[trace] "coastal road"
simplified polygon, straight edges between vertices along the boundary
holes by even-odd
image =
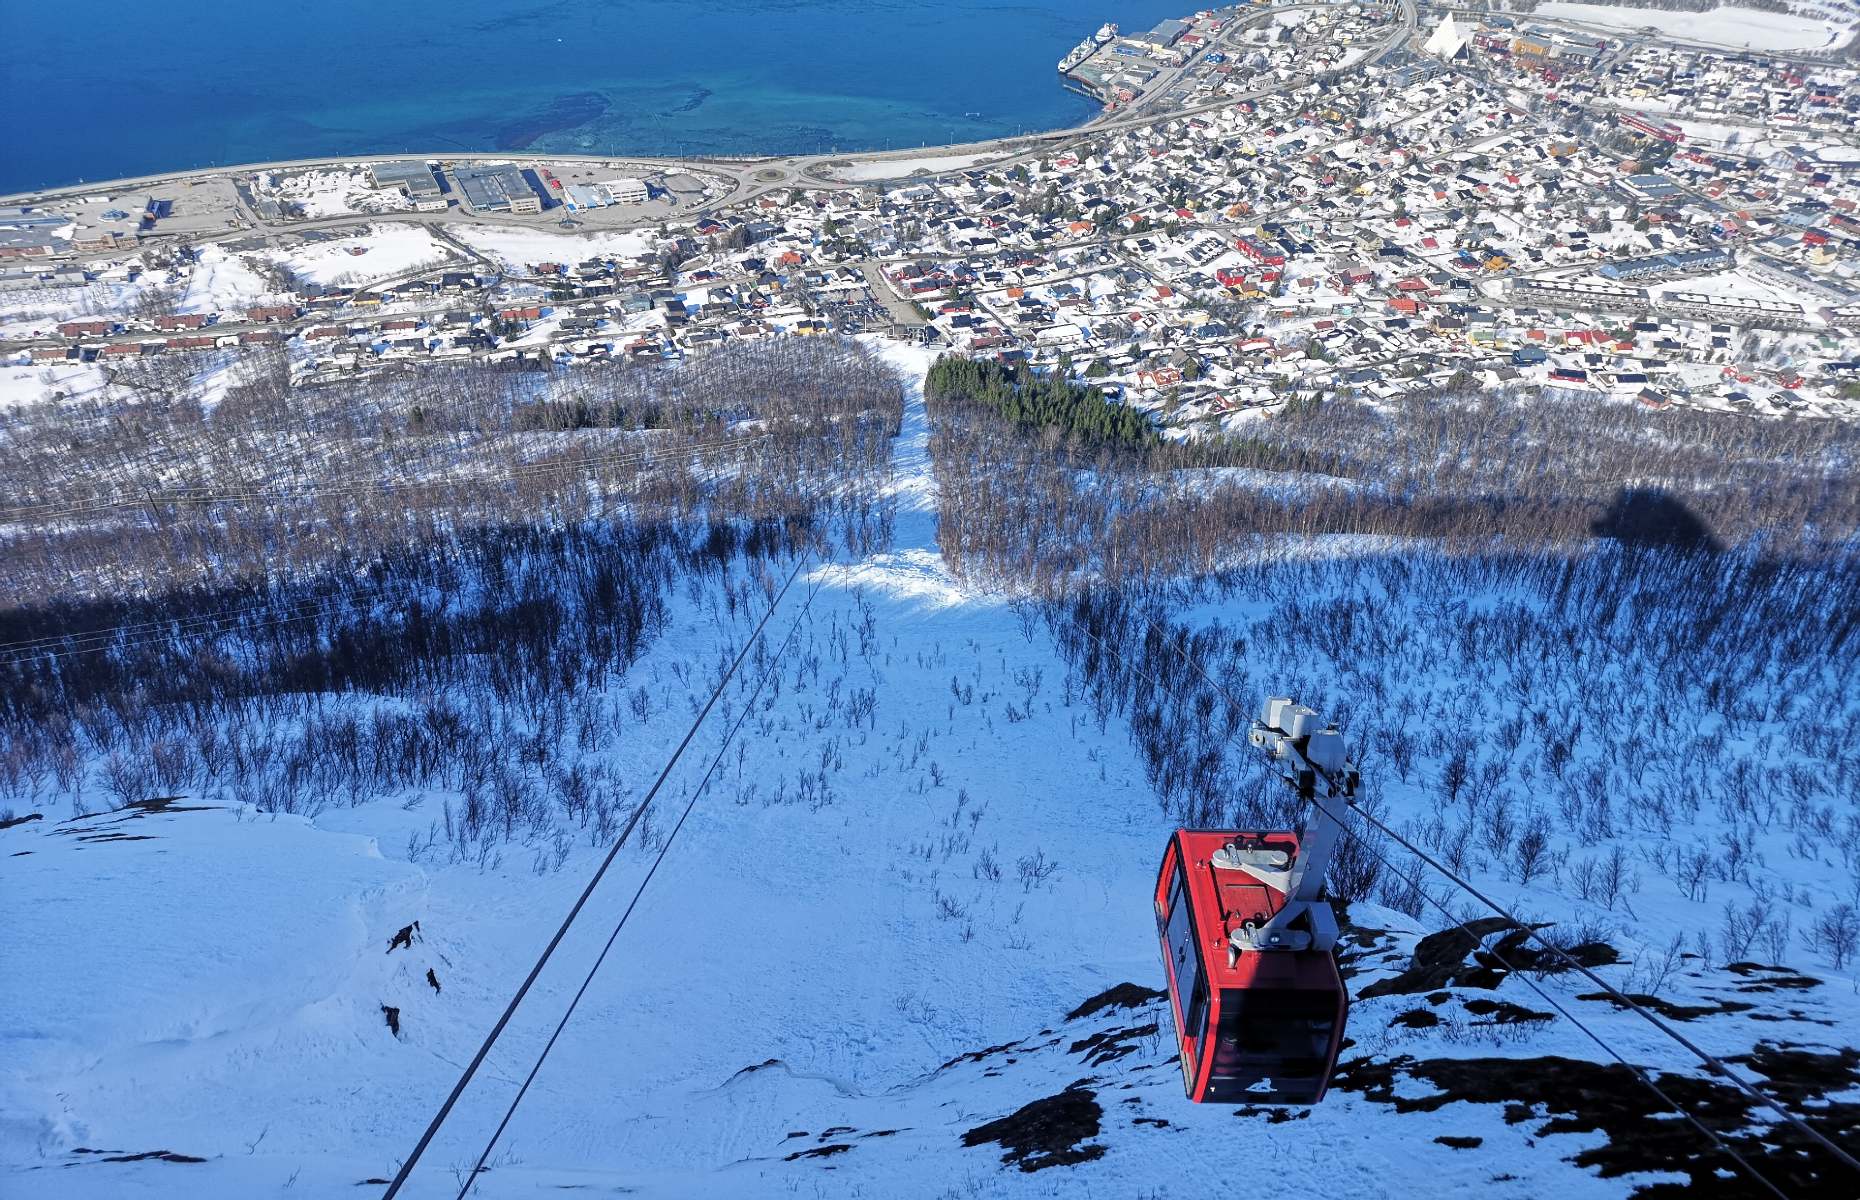
[[[909,176],[908,163],[942,157],[995,158],[1003,165],[1014,159],[1048,153],[1072,140],[1152,125],[1308,86],[1313,80],[1299,76],[1238,96],[1227,96],[1205,103],[1098,119],[1074,127],[944,146],[851,155],[821,154],[759,158],[604,156],[518,151],[472,155],[453,152],[360,155],[288,160],[196,169],[109,180],[0,196],[0,204],[51,205],[98,193],[147,190],[210,178],[348,165],[357,166],[393,159],[463,162],[491,160],[533,164],[584,165],[609,170],[641,168],[653,173],[689,173],[709,176],[726,186],[725,193],[701,208],[656,214],[604,227],[621,228],[693,216],[790,188],[845,188],[852,181],[832,176],[833,169],[866,168],[895,162],[902,165],[898,177],[873,176],[862,183]],[[256,214],[247,214],[260,232],[273,234],[381,220],[461,220],[484,222],[501,214],[443,213],[339,216],[310,222],[256,224]],[[1389,37],[1350,70],[1373,64],[1405,45],[1415,32],[1418,20],[1414,0],[1400,0],[1398,24]],[[1276,10],[1324,9],[1335,5],[1311,2]],[[533,229],[537,222],[516,217],[513,222]]]

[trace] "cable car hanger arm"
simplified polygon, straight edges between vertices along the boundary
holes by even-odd
[[[1248,734],[1249,743],[1266,750],[1281,765],[1280,773],[1308,803],[1299,834],[1297,852],[1287,864],[1282,851],[1230,844],[1212,857],[1214,867],[1244,872],[1285,895],[1284,905],[1263,924],[1246,923],[1231,933],[1230,961],[1240,952],[1284,950],[1331,950],[1339,935],[1332,906],[1319,899],[1328,866],[1345,829],[1337,814],[1323,801],[1335,796],[1348,801],[1356,793],[1358,770],[1345,759],[1342,736],[1333,725],[1321,728],[1317,712],[1286,697],[1268,698]]]

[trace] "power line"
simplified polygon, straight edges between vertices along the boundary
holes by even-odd
[[[1838,1146],[1768,1094],[1732,1071],[1724,1062],[1689,1039],[1631,997],[1622,992],[1477,888],[1353,801],[1345,802],[1367,822],[1470,896],[1496,913],[1607,993],[1613,1001],[1632,1010],[1705,1064],[1712,1072],[1727,1079],[1755,1101],[1777,1114],[1797,1131],[1824,1148],[1850,1168],[1860,1173],[1860,1159]],[[1157,633],[1161,641],[1234,706],[1239,703],[1225,687],[1210,676],[1197,660],[1167,637],[1153,619],[1145,618],[1149,628]]]
[[[78,633],[45,635],[0,644],[0,667],[67,657],[81,653],[159,643],[178,636],[206,636],[221,630],[199,628],[251,614],[278,611],[281,606],[270,601],[196,616],[127,623]],[[253,624],[254,629],[310,619],[340,607],[336,603],[321,608],[322,600],[308,598],[284,603],[281,612],[312,606],[310,611]],[[771,435],[762,435],[758,438],[680,448],[681,453],[722,446],[741,446]],[[849,483],[840,483],[822,495],[843,496],[853,488]],[[638,461],[643,465],[677,456],[673,453],[660,452]],[[378,592],[376,598],[395,598],[409,593],[398,590]],[[118,641],[120,634],[149,633],[155,636]],[[606,465],[620,460],[573,464],[567,466]],[[228,495],[218,499],[237,499]],[[301,499],[295,496],[276,499]]]
[[[165,641],[175,637],[207,636],[225,631],[204,627],[256,614],[287,614],[246,627],[254,628],[287,623],[335,611],[341,604],[326,601],[360,600],[360,596],[340,593],[319,598],[309,597],[287,602],[266,602],[194,616],[135,623],[72,634],[47,635],[0,646],[0,665],[15,665],[120,647],[127,648]],[[390,599],[410,595],[413,589],[409,587],[379,591],[369,598]],[[120,642],[116,639],[125,634],[156,634],[150,637],[133,637]]]
[[[189,628],[275,608],[274,604],[262,603],[245,608],[184,618],[135,623],[74,634],[47,635],[0,644],[0,666],[54,659],[118,646],[116,639],[121,632],[160,632],[155,637],[120,643],[127,648],[204,631]],[[751,438],[636,451],[620,455],[562,463],[529,464],[474,477],[515,479],[557,470],[565,471],[628,465],[644,466],[705,450],[751,444],[771,436],[764,433]],[[95,509],[73,509],[61,514],[42,514],[38,516],[84,515],[107,510],[157,504],[235,502],[248,499],[266,502],[302,501],[323,496],[348,495],[364,489],[285,494],[232,493],[153,496]],[[280,625],[315,617],[335,606],[261,622],[260,627]],[[291,602],[284,611],[322,603],[314,599]],[[20,653],[54,646],[63,647],[46,655]],[[391,481],[376,481],[385,491],[395,489]]]
[[[1444,875],[1459,888],[1491,909],[1567,965],[1604,990],[1614,1001],[1634,1011],[1709,1067],[1712,1072],[1729,1080],[1749,1097],[1778,1115],[1793,1128],[1821,1146],[1850,1168],[1860,1173],[1860,1161],[1784,1107],[1780,1103],[1733,1071],[1722,1061],[1674,1029],[1630,996],[1621,992],[1559,946],[1541,937],[1536,930],[1487,897],[1384,823],[1352,802],[1350,806],[1370,825],[1406,849],[1418,859]]]
[[[699,712],[643,800],[631,814],[626,825],[517,990],[384,1193],[383,1200],[393,1200],[432,1141],[526,995],[615,859],[633,828],[651,804],[719,698],[751,650],[802,569],[813,555],[810,548],[797,557],[795,567]]]
[[[779,668],[780,663],[799,630],[821,586],[817,581],[810,591],[785,638],[734,720],[679,818],[664,840],[654,860],[576,993],[465,1180],[457,1195],[457,1200],[462,1200],[475,1185],[477,1178],[540,1070],[604,961],[698,800],[702,796],[736,733],[753,708],[756,699]]]

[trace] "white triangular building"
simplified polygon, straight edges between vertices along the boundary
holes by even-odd
[[[1471,34],[1460,30],[1449,12],[1423,46],[1423,53],[1449,61],[1461,54],[1471,39]]]

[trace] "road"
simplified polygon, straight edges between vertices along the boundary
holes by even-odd
[[[426,225],[439,238],[501,283],[504,279],[498,268],[482,255],[444,231],[442,226],[451,222],[504,224],[535,229],[535,220],[506,214],[473,214],[456,211],[395,213],[388,217],[345,215],[272,225],[262,222],[239,195],[240,208],[255,227],[193,240],[196,245],[217,241],[295,235],[303,232],[361,225],[385,219]],[[1012,140],[1037,142],[1037,148],[990,165],[1006,165],[1020,158],[1050,152],[1053,144],[1118,128],[1135,128],[1276,93],[1276,87],[1153,116],[1128,116],[1117,121]],[[863,272],[874,295],[899,318],[908,313],[907,325],[921,323],[913,308],[878,276],[885,268],[917,262],[942,262],[953,258],[950,252],[937,250],[836,263]],[[313,314],[288,322],[261,324],[227,321],[203,331],[222,336],[263,329],[292,335],[312,326],[357,323],[352,315]],[[1115,248],[1137,235],[1121,231],[1088,236],[1044,247],[1041,253],[1050,254],[1093,247]],[[1403,0],[1403,20],[1368,61],[1375,61],[1404,43],[1415,29],[1414,0]],[[71,345],[67,339],[40,337],[0,341],[0,354],[38,347]],[[1215,234],[1251,228],[1278,215],[1276,210],[1253,215],[1247,222],[1210,221],[1204,228]],[[859,161],[918,158],[966,152],[964,147],[946,147],[928,151],[905,151],[861,157]],[[108,344],[157,340],[167,335],[151,331],[130,331],[87,340],[88,344]],[[359,291],[372,292],[441,269],[428,266],[365,285]],[[443,305],[398,311],[388,316],[429,316],[461,306],[455,299]],[[790,181],[786,183],[764,182],[763,191],[793,186],[844,187],[844,183]],[[844,156],[821,155],[777,161],[822,164],[847,161]],[[378,157],[341,161],[372,162]],[[187,175],[215,175],[218,171],[206,171]],[[560,156],[550,156],[549,162],[565,162]],[[268,167],[238,168],[241,173]],[[1312,4],[1298,7],[1321,8],[1328,5]],[[615,160],[638,164],[642,159]]]
[[[727,191],[707,206],[674,213],[654,213],[601,226],[614,229],[661,224],[670,217],[695,217],[722,206],[739,204],[768,193],[795,188],[845,188],[849,183],[831,176],[834,169],[894,162],[907,165],[927,158],[991,156],[987,165],[999,167],[1047,154],[1076,140],[1145,127],[1309,86],[1314,80],[1299,76],[1239,95],[1186,106],[1100,117],[1076,127],[946,146],[855,155],[821,154],[751,159],[568,156],[535,152],[513,152],[481,157],[507,161],[592,166],[617,170],[632,167],[707,175],[724,184]],[[498,224],[537,229],[536,218],[455,208],[443,211],[352,214],[275,223],[262,220],[239,187],[235,187],[236,208],[250,227],[191,239],[194,246],[257,237],[268,241],[315,231],[355,227],[387,220],[424,225],[466,258],[493,274],[497,270],[482,255],[442,231],[447,223]],[[3,196],[0,203],[54,204],[73,197],[117,190],[140,190],[218,177],[239,177],[259,172],[367,164],[382,161],[381,155],[291,160],[189,170]],[[1387,38],[1350,69],[1372,65],[1404,46],[1417,30],[1416,0],[1399,0],[1399,19]],[[219,336],[257,329],[289,331],[330,320],[318,317],[271,325],[228,323],[211,328]],[[844,264],[863,270],[906,262],[949,258],[939,252]],[[1117,244],[1130,234],[1099,235],[1046,248],[1051,251]],[[0,341],[0,353],[65,343],[58,339],[34,338]],[[104,343],[151,340],[163,335],[150,332],[131,332],[98,339]],[[396,157],[458,162],[473,158],[450,152]],[[367,292],[431,272],[422,269],[367,286]],[[1273,12],[1333,7],[1327,2],[1282,7]],[[110,258],[119,251],[74,256],[75,260]]]
[[[632,224],[657,224],[671,217],[689,217],[787,188],[845,188],[847,181],[830,176],[834,167],[906,163],[932,157],[1001,155],[1003,164],[1016,156],[1044,154],[1074,139],[1152,125],[1305,86],[1312,80],[1297,77],[1247,94],[1156,112],[1139,112],[1050,131],[935,147],[848,155],[831,153],[742,159],[710,157],[595,156],[516,151],[473,155],[450,151],[385,156],[380,154],[285,160],[187,170],[102,181],[0,196],[0,204],[52,205],[79,196],[115,191],[138,191],[218,177],[374,163],[388,158],[464,162],[487,160],[588,166],[617,170],[638,166],[656,172],[705,174],[724,183],[728,191],[704,208],[646,215]],[[1372,64],[1404,45],[1416,30],[1417,18],[1414,0],[1400,0],[1400,19],[1394,31],[1357,66]],[[286,233],[380,220],[380,216],[344,216],[266,226],[247,209],[247,218],[260,233]],[[533,228],[535,221],[450,210],[445,213],[395,213],[390,219],[429,222],[509,220]],[[1277,12],[1334,7],[1326,3],[1309,3],[1273,10]]]

